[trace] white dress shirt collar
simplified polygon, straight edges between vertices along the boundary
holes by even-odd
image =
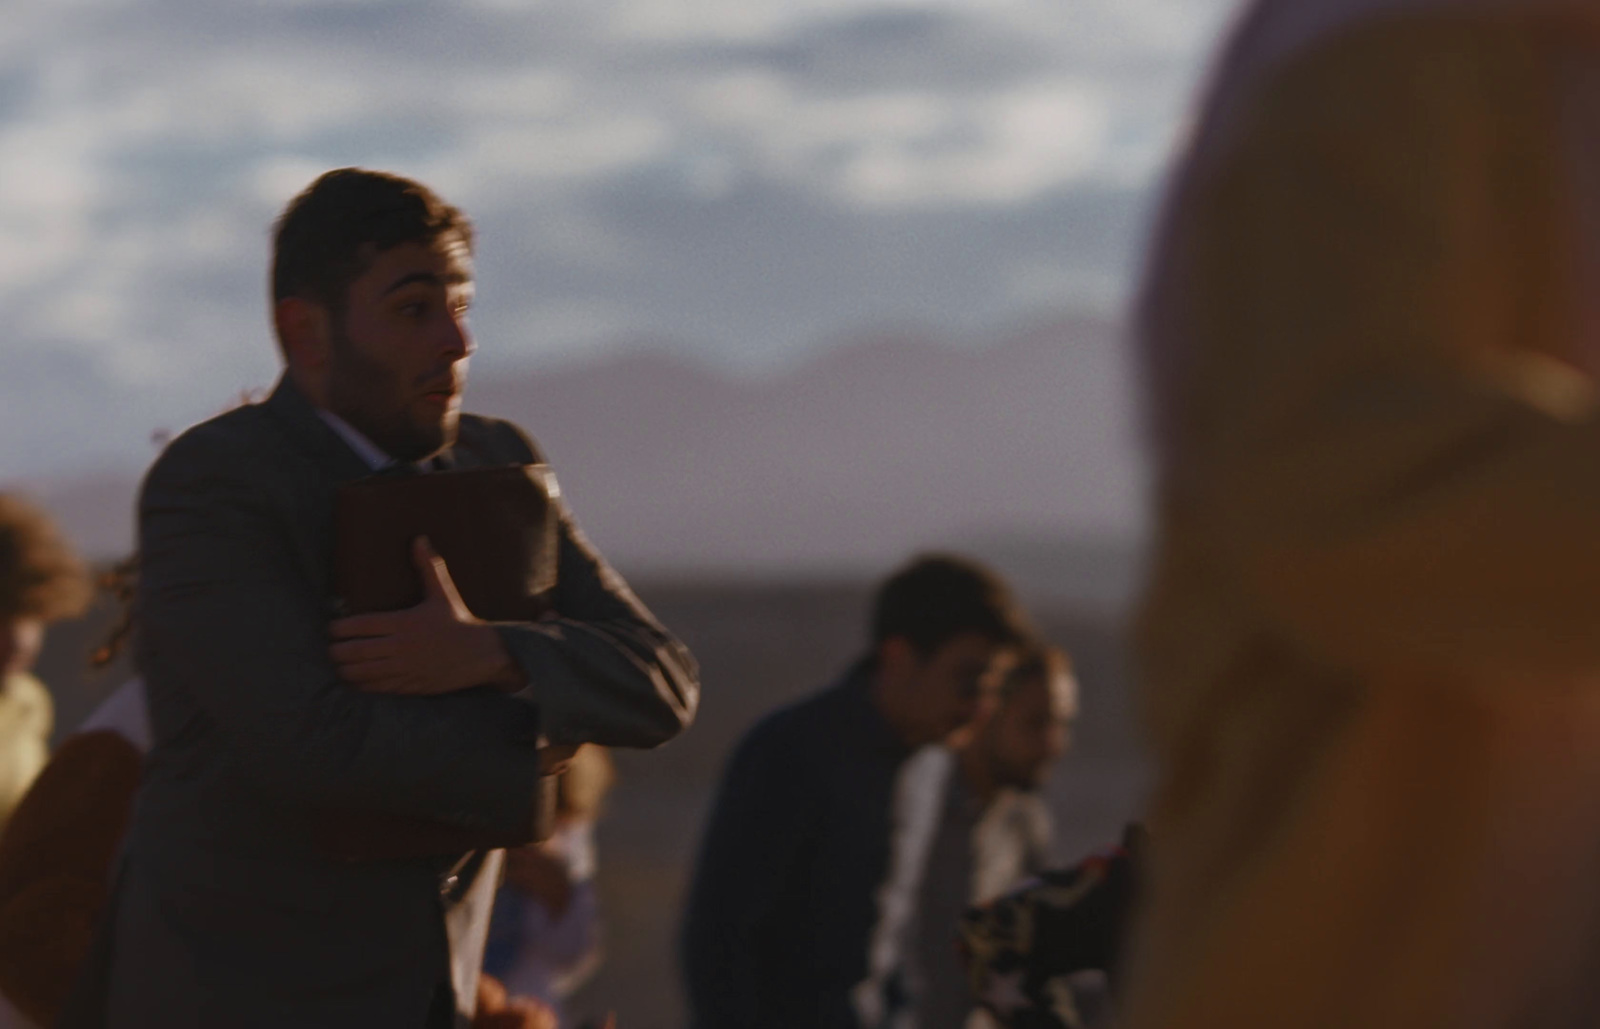
[[[322,408],[317,408],[316,413],[368,466],[371,470],[377,471],[397,462],[362,433],[340,417]]]

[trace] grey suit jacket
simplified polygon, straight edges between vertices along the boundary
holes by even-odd
[[[336,862],[311,846],[307,814],[320,808],[363,809],[430,818],[469,828],[515,829],[528,823],[539,776],[535,703],[550,741],[648,748],[669,739],[691,721],[699,693],[693,660],[628,591],[561,511],[556,619],[499,628],[530,685],[518,696],[481,689],[437,697],[369,696],[342,684],[327,654],[333,498],[336,487],[369,471],[286,378],[267,401],[230,412],[192,429],[171,444],[149,473],[140,500],[139,666],[146,680],[155,739],[129,835],[104,958],[87,970],[67,1024],[91,1024],[99,1007],[109,1026],[423,1026],[436,987],[449,976],[439,861]],[[461,468],[539,460],[533,445],[511,424],[468,415],[451,456]]]

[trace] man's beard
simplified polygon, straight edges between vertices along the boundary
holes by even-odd
[[[420,422],[409,418],[401,398],[407,393],[408,385],[400,381],[394,372],[362,353],[346,332],[341,319],[337,318],[331,340],[328,388],[329,409],[360,432],[393,459],[404,462],[420,461],[452,445],[456,439],[457,420],[449,415],[440,423]]]

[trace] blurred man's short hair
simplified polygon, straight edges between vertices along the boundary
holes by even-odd
[[[367,269],[376,254],[406,243],[432,244],[445,237],[454,237],[470,250],[474,237],[472,225],[464,214],[418,182],[391,174],[352,167],[325,172],[288,204],[275,226],[272,290],[274,302],[293,297],[312,300],[340,314],[349,285]]]
[[[0,494],[0,619],[34,619],[50,622],[81,615],[92,597],[93,587],[87,568],[47,514],[28,502],[9,494]]]
[[[974,560],[947,554],[920,555],[891,575],[878,589],[872,613],[872,642],[875,646],[895,637],[906,639],[921,657],[930,656],[951,640],[966,633],[976,633],[1004,645],[1021,645],[1033,637],[1031,626],[1009,588],[999,575]]]

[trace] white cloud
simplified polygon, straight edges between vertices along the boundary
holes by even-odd
[[[665,151],[674,130],[661,120],[642,114],[597,112],[588,117],[579,116],[540,124],[479,124],[467,129],[462,147],[439,162],[469,170],[473,177],[491,180],[509,178],[533,184],[540,180],[581,180],[625,170],[642,164]]]
[[[264,207],[280,208],[328,168],[325,162],[309,156],[292,154],[273,154],[255,164],[247,174],[247,188],[252,199]]]
[[[266,56],[226,54],[200,65],[186,67],[183,74],[156,86],[167,119],[161,126],[164,135],[175,140],[223,141],[245,137],[261,143],[295,142],[319,131],[345,129],[378,111],[389,94],[385,80],[359,67],[323,67],[312,61],[291,61],[281,54]]]
[[[578,94],[577,84],[568,72],[551,67],[500,69],[470,69],[447,83],[453,105],[467,117],[477,120],[519,122],[549,119],[571,111]]]
[[[767,174],[834,193],[854,204],[895,207],[959,204],[1011,204],[1088,178],[1125,179],[1127,159],[1112,146],[1115,107],[1091,82],[1042,78],[987,95],[941,95],[930,91],[839,97],[801,94],[777,75],[740,72],[694,86],[687,104],[712,129],[741,136]]]
[[[10,315],[8,346],[58,354],[60,360],[7,364],[0,378],[0,407],[84,420],[143,444],[146,422],[204,413],[245,385],[263,385],[274,365],[262,300],[270,223],[283,204],[324,169],[348,163],[387,167],[422,178],[465,207],[482,228],[480,326],[524,358],[592,346],[609,336],[680,339],[704,353],[783,361],[794,348],[885,320],[997,324],[1091,295],[1114,298],[1127,281],[1127,223],[1162,162],[1226,0],[593,0],[456,0],[394,6],[370,0],[169,0],[9,0],[0,37],[0,304]],[[37,459],[0,439],[0,468]]]
[[[866,144],[845,167],[842,185],[850,196],[861,202],[894,205],[922,205],[946,203],[1014,203],[1089,176],[1102,152],[1107,119],[1102,103],[1078,85],[1042,83],[1018,92],[972,104],[946,115],[955,124],[956,143],[918,148],[913,140],[880,139]]]
[[[649,0],[625,0],[611,3],[605,26],[623,40],[654,43],[761,41],[780,37],[785,33],[830,16],[846,16],[864,11],[905,9],[909,4],[879,0],[698,0],[692,3],[662,3]]]
[[[0,167],[6,170],[0,178],[0,284],[0,293],[32,289],[40,281],[64,272],[92,244],[91,220],[100,198],[101,178],[81,136],[76,137],[49,126],[31,125],[0,133]]]

